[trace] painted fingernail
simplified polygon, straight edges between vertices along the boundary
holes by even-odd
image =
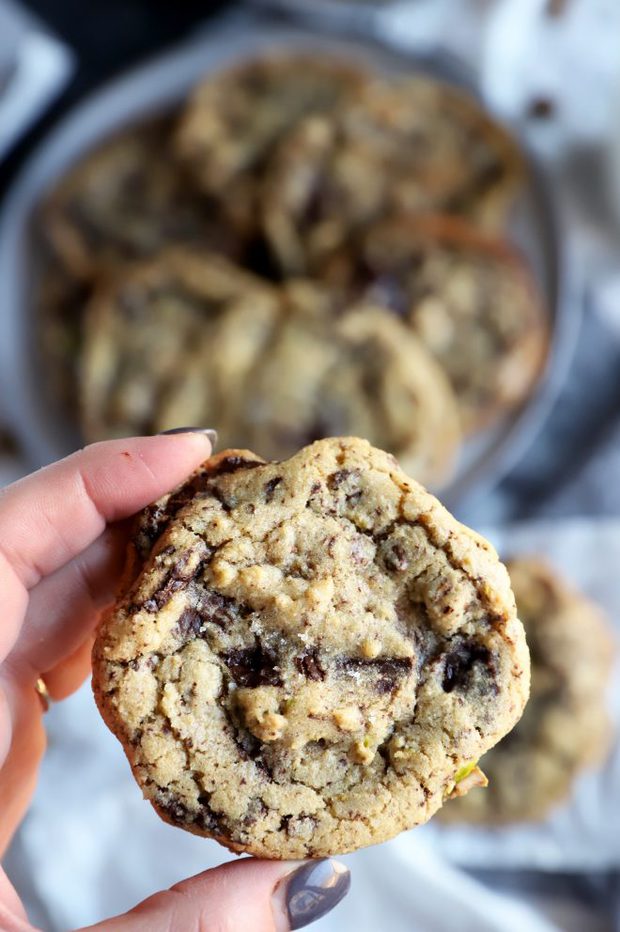
[[[159,432],[159,435],[171,435],[187,433],[197,433],[206,435],[214,449],[218,439],[218,434],[216,430],[212,429],[194,427],[190,426],[185,427],[179,427]]]
[[[301,866],[285,879],[284,901],[291,930],[297,930],[315,921],[330,911],[340,902],[350,889],[350,872],[343,864],[329,859],[311,861]]]

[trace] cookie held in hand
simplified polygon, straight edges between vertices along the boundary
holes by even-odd
[[[354,437],[315,442],[284,462],[267,463],[248,451],[227,451],[210,459],[187,483],[145,510],[137,523],[124,593],[102,620],[93,654],[93,689],[103,717],[123,744],[138,783],[161,816],[172,824],[216,839],[233,850],[271,858],[320,857],[380,842],[428,820],[452,791],[464,769],[511,729],[523,711],[529,689],[529,656],[505,569],[488,543],[456,521],[429,493],[403,473],[391,456]]]

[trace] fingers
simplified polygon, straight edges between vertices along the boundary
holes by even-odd
[[[32,932],[32,926],[27,922],[27,918],[25,910],[16,892],[4,871],[0,868],[0,929],[6,929],[12,932]]]
[[[38,765],[45,750],[46,738],[41,715],[40,700],[34,689],[27,684],[21,686],[0,681],[0,733],[5,752],[10,741],[7,758],[0,757],[0,813],[0,857],[8,845],[14,832],[25,813],[35,788]]]
[[[207,437],[197,432],[173,435],[105,442],[93,445],[0,491],[0,573],[3,595],[3,623],[0,627],[0,662],[11,652],[20,631],[27,603],[27,589],[76,558],[101,535],[107,523],[129,516],[178,484],[210,454],[211,446]]]
[[[127,439],[94,444],[10,486],[0,494],[0,539],[2,552],[24,585],[29,588],[79,554],[101,534],[107,524],[129,516],[179,483],[211,453],[209,438],[199,432],[174,435]]]
[[[94,630],[102,608],[113,600],[125,559],[127,532],[124,522],[108,529],[80,555],[45,579],[30,592],[30,600],[18,642],[11,655],[11,663],[33,678],[43,674],[51,692],[50,672],[77,651]]]
[[[45,673],[44,681],[50,697],[52,701],[60,701],[68,697],[79,688],[91,672],[91,657],[94,638],[93,633],[68,657],[58,664],[51,670]]]
[[[195,929],[210,932],[236,932],[241,929],[256,932],[283,932],[304,927],[335,907],[348,891],[350,884],[349,872],[342,864],[328,860],[299,863],[244,859],[200,874],[151,897],[124,915],[88,928],[108,932],[190,932]]]

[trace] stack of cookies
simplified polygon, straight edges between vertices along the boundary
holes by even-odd
[[[48,263],[41,287],[42,338],[56,389],[77,416],[85,440],[159,431],[182,424],[216,423],[224,446],[251,446],[267,458],[283,459],[314,439],[354,433],[389,451],[419,480],[437,488],[451,476],[463,439],[521,405],[533,389],[545,360],[547,340],[544,310],[525,261],[505,239],[504,228],[525,171],[516,142],[466,93],[426,77],[384,77],[354,62],[299,53],[274,55],[241,64],[208,78],[178,112],[126,130],[85,158],[50,194],[42,215]]]

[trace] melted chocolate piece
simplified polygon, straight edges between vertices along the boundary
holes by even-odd
[[[413,668],[413,658],[377,658],[373,659],[347,658],[341,661],[341,667],[347,672],[365,671],[376,678],[374,685],[375,690],[380,694],[392,693],[398,686],[400,682]]]
[[[257,645],[253,648],[232,650],[222,655],[232,677],[238,686],[254,688],[265,685],[281,686],[282,682],[275,653],[267,649],[263,649],[261,645]]]
[[[187,608],[183,612],[178,621],[174,632],[175,636],[184,641],[200,636],[201,630],[204,620],[199,612],[191,608]]]
[[[359,478],[359,473],[357,470],[343,469],[335,472],[329,477],[328,482],[330,489],[335,490],[352,477]]]
[[[222,628],[240,617],[245,618],[252,612],[248,607],[237,602],[233,599],[223,595],[213,590],[207,590],[201,598],[199,605],[199,610],[204,621],[213,623]]]
[[[197,576],[203,566],[200,564],[194,569],[188,572],[185,568],[190,556],[189,552],[181,557],[170,571],[163,586],[149,599],[144,602],[143,609],[150,613],[154,613],[161,609],[172,598],[173,594],[187,587],[190,581]]]
[[[307,650],[299,656],[295,657],[294,662],[297,670],[309,680],[318,681],[323,681],[326,675],[319,659],[319,653],[317,648]]]
[[[235,472],[241,469],[251,469],[267,465],[260,461],[250,460],[238,455],[231,455],[220,460],[216,466],[211,468],[209,472],[209,477],[214,477]]]
[[[449,693],[456,689],[463,689],[467,687],[475,664],[483,664],[492,672],[493,659],[490,650],[484,645],[471,641],[465,641],[445,655],[442,687],[445,692]]]
[[[264,487],[265,491],[265,499],[266,503],[271,502],[274,496],[275,489],[280,485],[282,481],[282,477],[274,477],[267,482]]]

